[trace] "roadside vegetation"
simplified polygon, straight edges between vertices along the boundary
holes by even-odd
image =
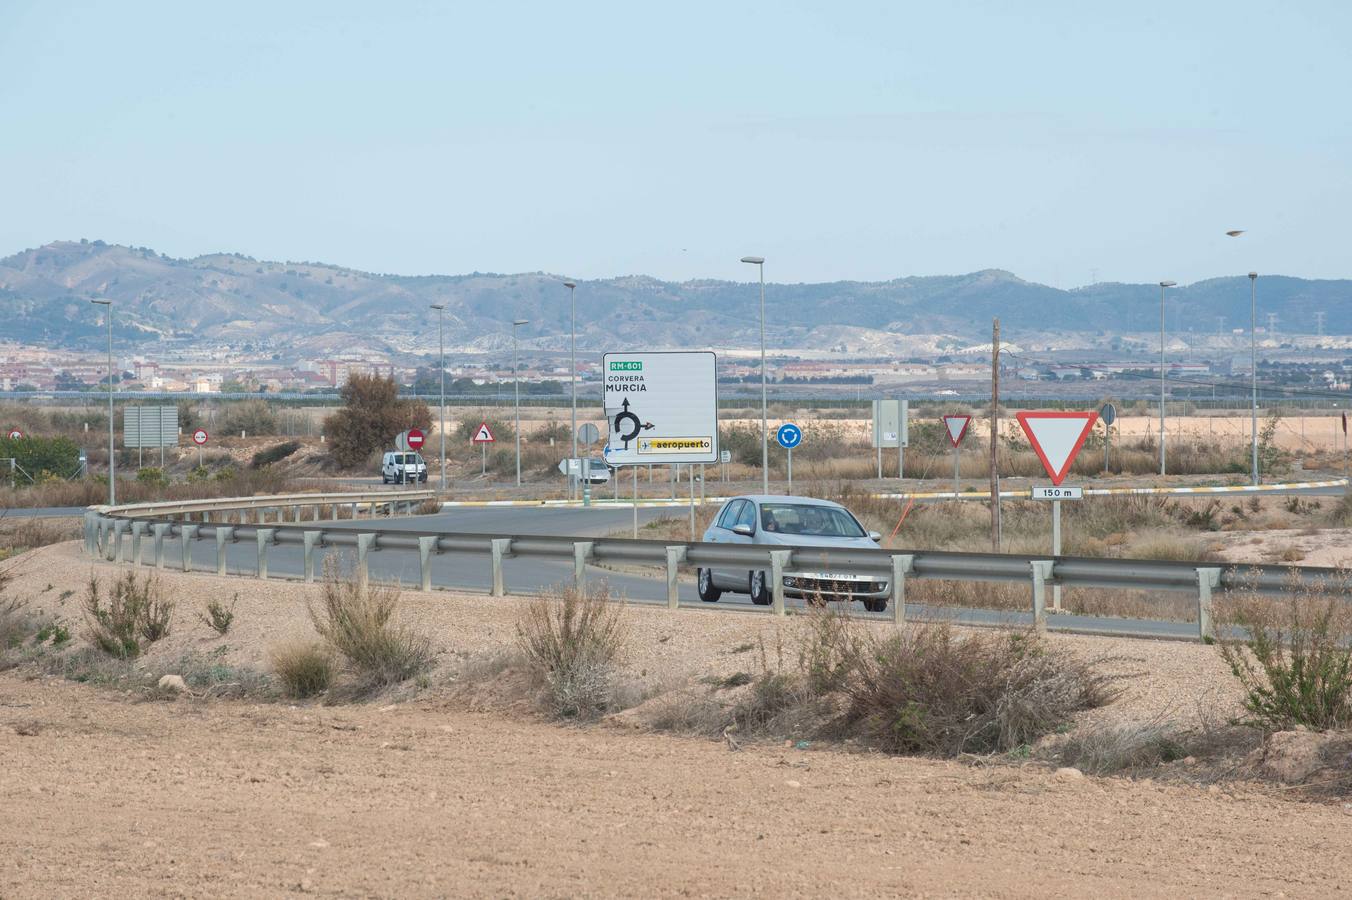
[[[622,605],[611,600],[607,586],[604,582],[590,584],[581,589],[570,587],[557,589],[532,600],[519,620],[516,629],[516,640],[536,687],[538,700],[543,708],[559,718],[590,719],[615,709],[619,685],[617,675],[627,637]]]

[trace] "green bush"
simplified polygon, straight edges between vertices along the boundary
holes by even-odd
[[[1287,730],[1299,724],[1319,731],[1342,728],[1352,724],[1352,611],[1340,596],[1306,593],[1275,599],[1247,595],[1222,605],[1217,616],[1220,654],[1245,691],[1244,706],[1259,726],[1272,730]]]
[[[164,486],[169,484],[169,480],[164,471],[157,467],[145,467],[137,471],[136,480],[138,483],[150,486]]]
[[[78,467],[79,448],[67,437],[44,437],[29,435],[19,439],[12,439],[5,435],[0,435],[0,458],[14,458],[18,466],[35,478],[44,471],[66,478],[74,475]]]
[[[271,435],[277,433],[277,421],[276,416],[267,402],[261,399],[240,401],[227,406],[223,414],[224,431],[229,434],[237,434],[242,431],[252,436]]]
[[[97,577],[91,579],[83,603],[91,643],[107,655],[123,659],[139,657],[145,643],[153,643],[169,634],[174,602],[164,596],[159,581],[151,575],[141,579],[131,571],[110,579],[105,597],[103,585]]]

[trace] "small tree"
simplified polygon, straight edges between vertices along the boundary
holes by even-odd
[[[324,428],[331,448],[330,453],[341,467],[354,468],[364,464],[371,454],[390,445],[397,434],[411,428],[430,429],[432,417],[429,407],[423,401],[398,398],[398,384],[393,379],[374,375],[351,375],[341,391],[344,407],[325,421]]]

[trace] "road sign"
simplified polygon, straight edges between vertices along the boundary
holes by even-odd
[[[600,432],[597,426],[592,423],[585,423],[578,428],[578,439],[581,444],[588,446],[595,444],[600,438]]]
[[[17,440],[21,439],[25,436],[22,431],[15,429],[16,430],[11,430],[8,434],[9,439],[13,440]]]
[[[720,450],[720,462],[724,464],[730,463],[732,459],[731,451],[727,450]]]
[[[873,448],[892,448],[908,446],[908,400],[873,400]]]
[[[205,430],[200,428],[193,431],[192,439],[195,444],[199,446],[206,444],[209,439],[209,433]]]
[[[1038,456],[1054,485],[1060,486],[1098,417],[1095,411],[1054,412],[1050,411],[1026,411],[1015,414],[1034,451]]]
[[[495,442],[495,438],[486,422],[482,422],[472,440],[473,444],[485,444]]]
[[[605,456],[610,465],[717,463],[718,441],[716,358],[711,351],[686,352],[609,352],[603,355],[604,395],[603,406],[608,423]]]
[[[1076,486],[1052,487],[1036,486],[1031,488],[1031,500],[1076,500],[1083,499],[1083,488]]]
[[[409,448],[415,451],[420,450],[425,443],[425,434],[420,430],[415,428],[406,432],[406,440]]]
[[[943,416],[943,420],[948,438],[951,444],[955,449],[959,446],[970,424],[971,416],[967,415],[952,414]]]
[[[791,423],[787,423],[780,426],[776,433],[776,439],[780,446],[789,450],[793,449],[802,441],[802,430],[796,425]]]
[[[1099,416],[1106,426],[1110,426],[1114,424],[1117,416],[1117,411],[1114,404],[1110,403],[1106,403],[1099,409]]]
[[[176,406],[126,406],[124,410],[123,445],[127,448],[150,448],[175,446],[179,443],[178,424],[178,411]]]

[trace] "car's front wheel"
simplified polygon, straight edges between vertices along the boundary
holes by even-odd
[[[883,612],[887,609],[888,602],[887,598],[863,598],[862,602],[865,610],[869,612]]]
[[[715,602],[720,599],[722,591],[714,586],[711,569],[706,568],[699,568],[697,572],[697,585],[699,598],[705,602]]]
[[[767,584],[766,573],[762,571],[750,572],[748,592],[753,603],[757,605],[770,605],[772,601],[772,596]]]

